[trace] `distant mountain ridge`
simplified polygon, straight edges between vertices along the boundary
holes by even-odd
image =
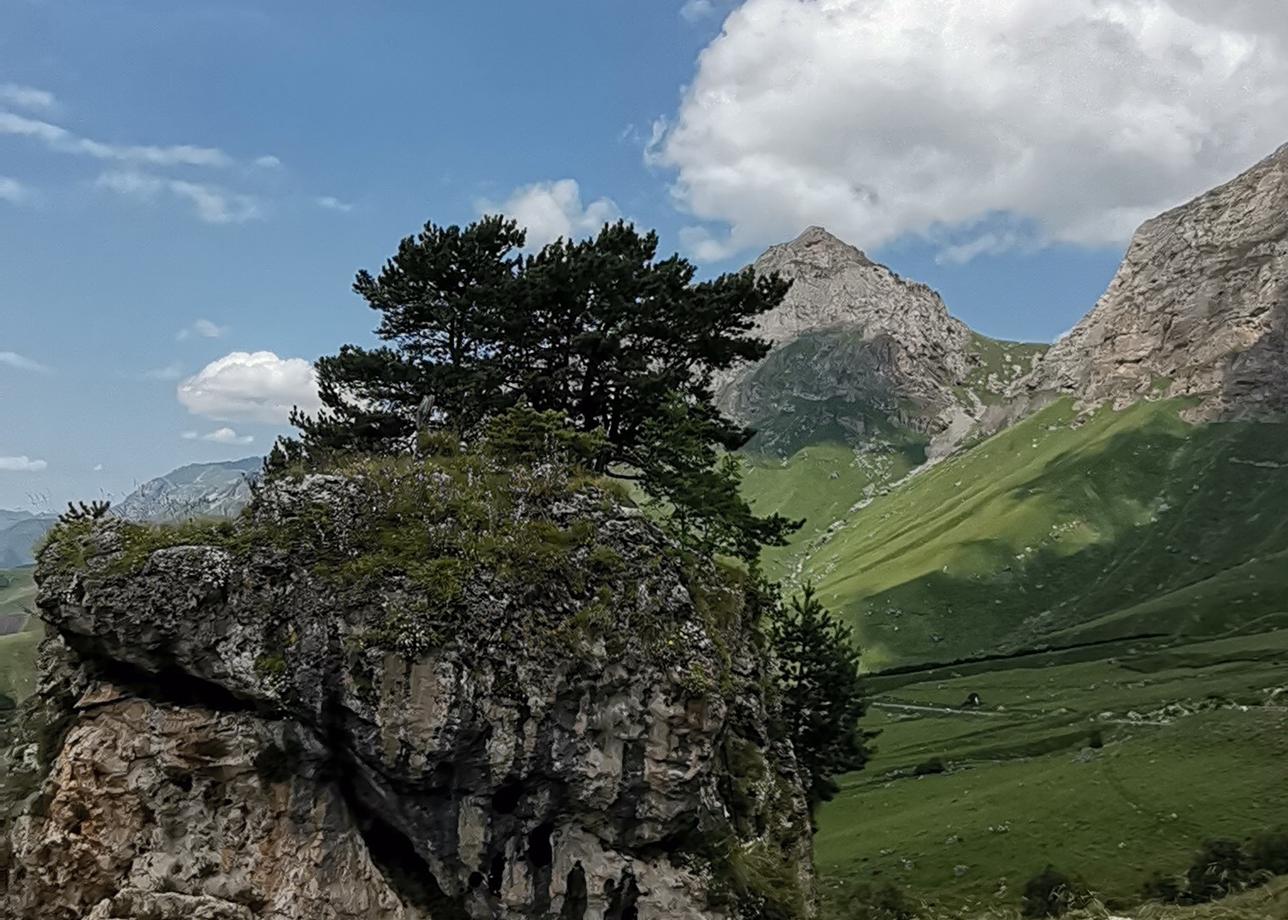
[[[113,512],[122,518],[139,521],[168,521],[212,517],[233,517],[250,501],[252,485],[259,477],[263,462],[261,457],[246,457],[238,460],[192,464],[181,467],[165,475],[145,482],[113,507]]]
[[[144,483],[111,508],[112,513],[127,520],[161,522],[201,518],[236,516],[250,500],[252,483],[259,478],[263,460],[259,457],[249,457],[237,460],[190,464]],[[34,563],[33,549],[58,520],[57,514],[0,509],[0,569],[24,567]]]
[[[29,565],[33,563],[32,549],[57,520],[57,515],[0,509],[0,569],[15,568]]]

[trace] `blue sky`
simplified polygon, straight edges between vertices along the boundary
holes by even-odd
[[[485,209],[505,209],[533,223],[537,237],[580,232],[619,213],[660,231],[665,249],[686,252],[710,272],[736,267],[811,223],[825,224],[905,275],[936,286],[956,315],[993,336],[1049,340],[1072,325],[1106,286],[1136,220],[1233,174],[1288,137],[1274,92],[1288,85],[1276,19],[1204,22],[1188,0],[1173,0],[1172,44],[1207,49],[1186,23],[1265,41],[1239,59],[1186,63],[1170,83],[1154,83],[1157,24],[1110,23],[1138,40],[1124,104],[1119,86],[1092,86],[1059,51],[1029,64],[1091,113],[1177,102],[1188,81],[1222,86],[1145,138],[1129,110],[1096,139],[1073,117],[1052,118],[1023,74],[982,100],[963,97],[966,78],[1016,69],[984,52],[1006,50],[1016,4],[986,0],[973,19],[946,22],[931,0],[820,3],[815,0],[612,0],[370,4],[232,0],[0,0],[0,507],[57,507],[70,498],[114,495],[183,463],[263,453],[282,429],[281,405],[309,384],[303,362],[368,335],[375,318],[348,289],[355,269],[375,266],[424,221],[467,222]],[[1078,0],[1058,23],[1030,0],[1034,34],[1087,35],[1094,56],[1099,14]],[[928,27],[950,46],[976,49],[954,65],[926,45]],[[1269,91],[1246,101],[1248,80]],[[1167,124],[1187,125],[1179,142]]]

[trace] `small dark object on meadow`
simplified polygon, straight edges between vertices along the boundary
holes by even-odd
[[[962,705],[962,708],[979,708],[982,704],[980,696],[977,692],[971,692]]]
[[[1087,904],[1090,900],[1090,894],[1081,882],[1048,865],[1043,871],[1029,880],[1024,887],[1022,912],[1023,916],[1032,918],[1057,917]]]
[[[946,766],[941,758],[937,757],[933,757],[918,764],[914,769],[914,776],[921,776],[941,774],[946,772]]]

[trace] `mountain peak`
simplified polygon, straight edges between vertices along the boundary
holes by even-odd
[[[836,236],[822,226],[813,225],[808,227],[793,240],[771,248],[767,254],[777,251],[787,252],[798,258],[812,262],[847,263],[852,262],[864,265],[875,265],[862,250]]]

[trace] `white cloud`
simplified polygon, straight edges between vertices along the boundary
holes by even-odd
[[[44,459],[33,459],[21,454],[21,456],[0,456],[0,471],[9,472],[37,472],[44,471],[48,465]]]
[[[257,158],[253,161],[253,165],[260,168],[269,169],[275,169],[279,168],[283,165],[281,159],[273,155],[265,155]]]
[[[52,92],[32,87],[10,83],[0,84],[0,103],[31,111],[55,111],[58,107],[57,99]]]
[[[92,471],[97,472],[101,472],[104,468],[103,464],[99,463],[92,467]]]
[[[177,385],[178,400],[192,413],[223,421],[246,420],[278,424],[286,422],[293,405],[312,413],[320,407],[313,364],[301,358],[281,358],[268,350],[253,353],[233,352],[209,364],[198,373]]]
[[[221,427],[202,435],[195,431],[185,431],[180,434],[181,438],[187,440],[199,440],[228,445],[246,445],[255,441],[252,435],[240,435],[233,429],[229,427]]]
[[[349,203],[332,196],[320,196],[313,199],[316,205],[324,209],[347,213],[353,211],[353,205]]]
[[[1143,219],[1231,177],[1288,140],[1288,20],[1281,0],[1251,0],[1219,4],[1200,0],[758,0],[747,0],[726,19],[722,33],[701,53],[696,72],[663,136],[645,152],[648,162],[675,170],[672,192],[678,206],[712,228],[690,228],[689,242],[712,259],[792,237],[808,224],[820,224],[863,246],[876,246],[912,233],[930,236],[1001,213],[1035,226],[1039,241],[1118,246]],[[979,252],[1008,243],[1000,238],[975,244]],[[970,252],[956,248],[943,256],[962,259]]]
[[[176,197],[190,204],[195,215],[204,222],[215,224],[236,224],[260,218],[264,215],[259,200],[253,196],[230,192],[216,186],[131,171],[114,171],[100,175],[95,186],[123,196],[143,201],[153,201],[164,195]]]
[[[717,10],[713,0],[687,0],[680,9],[680,16],[687,21],[694,22],[713,16]]]
[[[13,204],[21,204],[30,200],[33,193],[29,187],[15,179],[0,175],[0,200]]]
[[[504,203],[498,205],[486,200],[477,203],[480,213],[502,213],[512,218],[527,229],[527,246],[535,250],[559,238],[573,238],[590,234],[621,216],[618,207],[610,198],[600,198],[583,206],[579,184],[570,178],[557,181],[536,183],[516,189]]]
[[[41,142],[50,149],[58,152],[87,156],[98,159],[159,166],[227,167],[233,163],[233,159],[225,152],[217,148],[188,145],[157,146],[151,145],[122,145],[102,142],[77,135],[67,129],[49,122],[0,111],[0,134],[25,137]]]
[[[44,365],[34,360],[12,351],[0,351],[0,364],[19,370],[43,373],[47,373],[51,370]]]
[[[205,318],[198,318],[188,326],[180,330],[175,336],[180,342],[195,336],[214,339],[224,337],[228,332],[230,327],[219,325]]]
[[[1012,230],[999,230],[980,233],[963,242],[944,245],[935,257],[938,264],[963,265],[982,255],[995,255],[1012,251],[1038,248],[1039,242],[1030,235]]]

